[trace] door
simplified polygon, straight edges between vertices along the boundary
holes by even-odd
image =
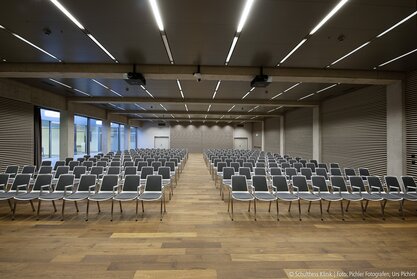
[[[154,139],[154,148],[164,149],[168,149],[170,148],[170,144],[169,137],[167,136],[155,136]]]
[[[234,149],[241,150],[247,150],[248,148],[248,138],[234,138]]]

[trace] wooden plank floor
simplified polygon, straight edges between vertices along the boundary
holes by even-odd
[[[417,271],[417,205],[406,203],[406,221],[401,220],[397,204],[388,204],[386,211],[387,221],[380,220],[379,204],[369,205],[366,221],[362,221],[359,204],[352,204],[345,222],[341,221],[338,203],[333,205],[329,213],[324,213],[324,221],[320,221],[318,205],[313,205],[310,214],[306,212],[307,204],[302,204],[303,221],[299,221],[296,207],[289,213],[287,204],[280,203],[280,222],[276,221],[275,208],[268,214],[268,204],[258,204],[258,221],[254,222],[252,213],[247,213],[247,204],[235,204],[235,222],[230,221],[227,211],[227,202],[222,202],[200,154],[191,154],[171,201],[167,203],[167,212],[162,223],[159,219],[159,204],[145,204],[145,215],[135,223],[134,203],[125,204],[123,214],[116,212],[114,221],[110,222],[110,203],[102,204],[102,213],[98,214],[95,206],[90,207],[90,221],[84,222],[85,203],[80,203],[80,213],[76,214],[73,204],[68,204],[65,221],[61,222],[59,214],[53,214],[53,207],[45,202],[42,206],[40,221],[36,221],[28,204],[18,204],[16,220],[12,221],[6,201],[0,204],[0,278],[175,278],[310,278],[315,276],[306,272],[330,272],[320,277],[355,278],[349,271],[386,272]]]

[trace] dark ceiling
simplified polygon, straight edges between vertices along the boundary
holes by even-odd
[[[371,70],[378,65],[417,48],[417,15],[379,39],[374,39],[380,33],[416,11],[417,0],[351,0],[301,47],[283,63],[282,67],[323,68],[369,40],[370,44],[331,67],[337,69],[352,69]],[[5,63],[49,63],[57,61],[11,35],[12,31],[67,63],[115,63],[95,43],[48,0],[1,0],[0,5],[0,22],[8,31],[0,30],[0,59]],[[157,0],[175,63],[179,65],[224,65],[241,14],[246,1],[242,0]],[[148,0],[124,1],[85,0],[81,1],[60,0],[61,4],[67,8],[86,28],[120,63],[133,64],[170,64],[168,56]],[[326,14],[340,1],[338,0],[255,0],[230,61],[231,66],[257,66],[273,67],[295,47]],[[19,81],[60,94],[71,96],[84,96],[73,88],[95,96],[106,96],[113,97],[117,95],[90,79],[54,79],[72,87],[71,89],[47,79],[25,79]],[[115,107],[110,105],[105,106],[111,110],[140,110],[138,106],[151,110],[161,110],[157,98],[182,98],[175,81],[165,80],[147,80],[147,89],[155,98],[155,104],[119,104]],[[181,83],[185,99],[190,98],[211,99],[217,82],[183,80]],[[237,81],[222,81],[215,99],[241,99],[251,88],[249,82]],[[297,100],[333,84],[303,83],[275,98],[277,100]],[[96,79],[122,96],[151,97],[140,87],[127,85],[123,80],[112,80]],[[274,82],[266,89],[256,88],[244,100],[269,99],[293,86],[296,83]],[[340,84],[304,100],[319,101],[352,91],[366,85]],[[378,70],[408,71],[417,69],[417,52],[382,67]],[[184,111],[184,117],[192,116],[192,111],[207,111],[208,105],[188,105],[189,113],[182,104],[168,104],[164,106],[169,111]],[[227,113],[231,106],[216,104],[214,99],[211,111],[218,111],[220,115],[207,117],[218,118]],[[246,112],[254,107],[249,105],[231,109]],[[260,107],[253,111],[267,113],[272,107]],[[285,107],[272,112],[281,113]]]

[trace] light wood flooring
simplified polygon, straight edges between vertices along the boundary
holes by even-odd
[[[341,220],[339,205],[334,203],[329,213],[324,212],[324,221],[320,221],[319,206],[313,204],[311,212],[307,214],[307,203],[302,204],[302,222],[298,220],[297,206],[293,206],[291,213],[287,212],[288,204],[280,203],[280,221],[276,221],[275,207],[268,214],[268,203],[258,204],[258,221],[253,221],[253,214],[247,211],[247,203],[235,203],[235,221],[231,221],[227,211],[227,202],[222,201],[204,163],[202,154],[191,154],[178,183],[171,201],[167,203],[167,213],[161,223],[159,219],[159,203],[145,204],[145,215],[136,222],[134,214],[135,206],[134,202],[124,204],[124,212],[115,211],[114,221],[110,223],[110,203],[103,203],[99,215],[95,204],[90,205],[90,221],[84,222],[86,203],[79,203],[80,213],[76,213],[73,203],[67,203],[65,221],[60,221],[60,214],[53,214],[53,207],[45,201],[42,205],[40,221],[36,221],[29,204],[18,203],[16,220],[12,221],[7,202],[0,203],[0,278],[204,278],[311,278],[317,272],[324,272],[320,278],[356,278],[352,275],[331,277],[344,274],[335,272],[363,271],[374,272],[408,271],[417,272],[417,205],[410,203],[405,204],[406,221],[401,220],[397,204],[388,204],[386,210],[386,221],[381,220],[378,203],[369,206],[365,222],[361,218],[359,204],[352,204],[345,216],[346,221]]]

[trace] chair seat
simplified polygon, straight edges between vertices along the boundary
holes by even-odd
[[[139,200],[150,201],[154,200],[158,200],[162,198],[162,193],[160,192],[144,192],[139,197],[138,196]]]
[[[89,193],[87,192],[76,192],[72,194],[63,198],[66,200],[77,201],[87,199],[89,195]]]
[[[113,198],[114,200],[123,201],[125,201],[134,200],[138,198],[138,196],[137,192],[122,192],[118,194],[116,194]]]
[[[411,201],[417,201],[417,194],[413,192],[414,193],[405,193],[400,196],[403,197],[404,200]]]
[[[32,192],[20,194],[15,196],[14,199],[18,200],[22,200],[22,201],[26,200],[30,200],[37,199],[39,197],[40,193],[41,192],[35,191],[37,192]]]
[[[327,201],[339,201],[344,199],[339,195],[339,194],[327,192],[321,192],[319,195],[321,198]]]
[[[364,199],[368,201],[379,201],[383,200],[382,196],[376,193],[374,194],[375,193],[369,194],[371,193],[362,193],[363,200]]]
[[[253,195],[248,192],[232,192],[232,198],[238,200],[245,201],[254,200],[254,199]]]
[[[399,195],[401,195],[402,194],[397,194],[385,193],[381,193],[381,196],[385,199],[391,201],[399,201],[403,200],[403,197]]]
[[[295,201],[299,199],[295,194],[288,192],[278,192],[275,194],[276,196],[279,200],[288,201]]]
[[[277,199],[278,198],[271,193],[269,192],[255,192],[254,195],[255,198],[259,200],[266,201],[273,201]]]
[[[53,192],[51,193],[44,193],[41,195],[39,197],[40,200],[58,200],[63,198],[64,196],[64,192]]]
[[[343,193],[341,194],[344,199],[350,201],[359,201],[363,200],[362,196],[361,196],[358,194],[345,192],[341,192]]]
[[[16,197],[16,192],[12,191],[14,192],[6,192],[0,193],[0,200],[6,200],[14,198],[15,195]]]
[[[300,199],[310,201],[317,201],[321,199],[320,197],[312,193],[308,192],[300,192],[299,194],[298,192],[298,197],[299,195]]]
[[[113,198],[114,194],[111,192],[100,192],[89,196],[88,199],[94,201],[103,201],[108,200],[112,198]]]

